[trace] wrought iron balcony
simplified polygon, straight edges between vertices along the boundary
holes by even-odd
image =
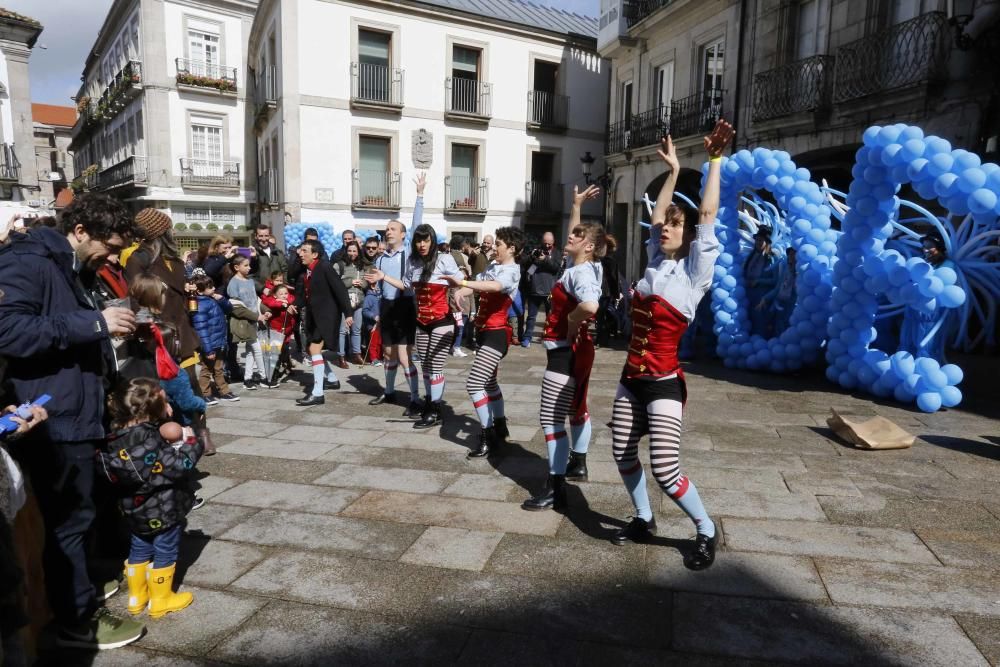
[[[619,153],[632,148],[631,143],[631,130],[633,117],[629,117],[615,123],[609,124],[607,132],[605,146],[605,154],[608,155]]]
[[[217,189],[238,189],[240,185],[240,163],[236,161],[220,161],[186,157],[188,158],[180,158],[182,185],[186,186],[207,187]]]
[[[679,100],[675,100],[671,103],[670,120],[670,133],[674,139],[691,135],[710,132],[719,118],[723,116],[723,102],[726,91],[722,89],[704,91]]]
[[[754,78],[753,93],[753,119],[756,123],[804,111],[816,111],[830,106],[832,91],[834,60],[833,56],[817,55],[757,74]]]
[[[351,101],[353,105],[382,107],[390,107],[394,110],[402,109],[403,104],[403,70],[380,65],[352,62],[351,67],[352,84],[351,93]]]
[[[445,194],[446,198],[445,209],[451,213],[485,213],[488,207],[488,179],[475,177],[445,176]]]
[[[630,139],[630,147],[635,148],[659,144],[662,138],[670,132],[671,107],[667,105],[660,105],[655,108],[634,116],[632,122],[632,129]]]
[[[930,12],[840,47],[836,53],[834,101],[840,103],[917,84],[938,81],[945,77],[949,46],[948,20],[943,12]]]
[[[176,66],[176,81],[179,86],[210,89],[223,93],[235,94],[237,90],[237,69],[233,67],[225,67],[200,61],[182,58],[177,58],[175,62]]]
[[[148,182],[148,173],[146,157],[133,155],[100,172],[97,182],[97,190],[108,190],[130,186],[145,186]]]
[[[569,97],[544,91],[530,90],[527,94],[528,109],[527,114],[528,127],[562,129],[567,127],[568,104]]]
[[[535,214],[557,214],[562,212],[564,207],[564,189],[561,184],[544,181],[527,181],[526,186],[526,211]]]
[[[124,109],[127,103],[139,95],[142,89],[143,76],[142,71],[142,63],[137,60],[130,60],[111,80],[96,105],[93,116],[98,122],[107,122],[114,118],[120,111]]]
[[[660,9],[672,4],[673,0],[625,0],[623,7],[623,12],[629,29]]]
[[[5,183],[16,182],[20,181],[20,164],[15,152],[13,144],[4,143],[0,145],[0,181]]]
[[[277,169],[267,169],[260,173],[257,180],[257,201],[259,205],[268,207],[279,205],[279,181]]]
[[[492,87],[490,83],[473,79],[457,77],[446,79],[446,116],[456,117],[465,120],[475,120],[487,122],[491,115],[491,95]]]
[[[268,66],[256,74],[254,81],[254,93],[255,115],[260,116],[269,110],[275,108],[277,103],[277,87],[276,68],[273,66]]]
[[[401,177],[400,172],[388,172],[361,170],[357,168],[352,170],[352,207],[357,208],[386,209],[400,209],[400,189]]]

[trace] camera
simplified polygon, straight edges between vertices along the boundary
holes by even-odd
[[[544,255],[544,251],[541,249],[534,249],[531,254],[532,258],[537,259],[541,259]]]

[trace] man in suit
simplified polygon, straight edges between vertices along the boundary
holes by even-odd
[[[304,268],[303,293],[306,306],[305,323],[306,343],[312,366],[314,384],[310,395],[296,401],[299,406],[323,405],[325,401],[323,391],[327,388],[336,390],[341,387],[331,364],[323,359],[323,349],[338,349],[338,338],[342,313],[352,313],[349,296],[343,282],[333,269],[329,261],[325,259],[322,244],[316,240],[307,240],[297,249]],[[348,328],[352,327],[353,317],[347,316],[346,323]]]

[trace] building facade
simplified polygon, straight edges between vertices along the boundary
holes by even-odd
[[[378,0],[262,0],[253,27],[248,51],[256,92],[248,145],[256,145],[260,217],[279,225],[286,210],[295,220],[332,223],[336,229],[382,229],[390,218],[409,221],[415,200],[414,174],[428,173],[424,219],[443,234],[463,233],[478,239],[500,226],[516,224],[536,234],[548,230],[564,235],[573,185],[584,185],[580,158],[589,153],[601,159],[607,110],[608,66],[595,52],[597,21],[512,0],[478,3],[456,0],[393,2]],[[599,218],[600,205],[584,212]]]
[[[243,235],[252,215],[256,182],[247,176],[244,145],[246,114],[246,46],[256,2],[252,0],[115,0],[87,60],[77,101],[78,117],[73,133],[74,166],[86,188],[116,194],[137,209],[152,206],[171,214],[181,244],[190,247],[220,231]]]
[[[16,202],[21,207],[37,201],[39,188],[35,165],[28,61],[33,47],[43,27],[36,20],[0,8],[0,201]]]
[[[32,107],[34,144],[34,165],[39,187],[38,198],[48,207],[54,207],[58,196],[75,179],[75,168],[68,151],[72,138],[72,131],[76,118],[76,108],[34,103]]]

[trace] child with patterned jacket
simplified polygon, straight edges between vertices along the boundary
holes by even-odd
[[[122,384],[109,400],[113,431],[104,450],[98,453],[99,466],[120,496],[119,505],[131,531],[131,548],[125,568],[129,592],[128,611],[136,616],[148,607],[150,617],[157,618],[189,606],[194,599],[191,593],[174,593],[172,586],[183,526],[195,500],[190,484],[193,469],[204,451],[203,444],[191,434],[186,437],[181,426],[168,420],[173,414],[166,394],[155,379],[135,378]]]

